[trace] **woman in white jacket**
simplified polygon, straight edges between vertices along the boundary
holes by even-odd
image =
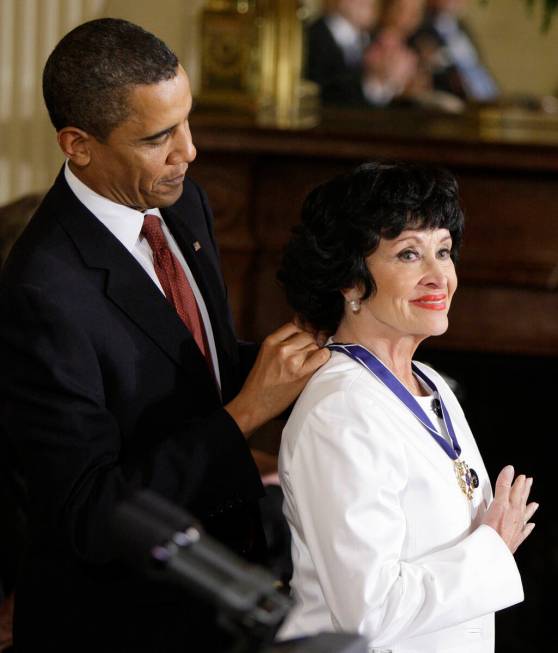
[[[328,336],[332,357],[310,380],[293,410],[283,434],[279,463],[287,516],[291,529],[294,572],[291,587],[297,603],[280,634],[286,638],[333,630],[360,632],[371,644],[398,653],[487,653],[494,650],[494,612],[523,600],[522,585],[513,554],[535,526],[529,521],[538,506],[528,501],[532,480],[506,466],[497,479],[494,499],[484,464],[459,403],[441,376],[427,366],[412,361],[416,348],[425,338],[446,332],[450,303],[457,285],[454,263],[464,228],[456,181],[447,171],[419,166],[372,163],[331,181],[312,192],[304,204],[302,219],[286,249],[279,276],[291,305],[305,323]],[[502,434],[502,456],[507,455]]]

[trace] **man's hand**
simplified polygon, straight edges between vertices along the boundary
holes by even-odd
[[[529,536],[536,524],[528,522],[534,514],[538,507],[537,503],[527,503],[533,479],[520,475],[514,480],[514,468],[510,465],[502,469],[497,479],[494,499],[491,504],[483,519],[483,523],[490,526],[496,530],[508,546],[511,552],[515,553],[520,544]]]
[[[319,347],[313,336],[293,323],[287,323],[265,339],[260,349],[257,359],[240,392],[225,408],[233,418],[246,437],[250,436],[255,430],[284,411],[299,395],[311,375],[329,359],[330,351]]]
[[[363,64],[366,78],[376,79],[381,83],[390,87],[396,95],[402,93],[417,71],[418,59],[416,55],[401,39],[393,30],[384,29],[368,48],[364,55]]]

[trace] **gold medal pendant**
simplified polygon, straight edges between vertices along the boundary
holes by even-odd
[[[472,501],[474,489],[478,488],[479,482],[478,477],[475,471],[470,468],[467,463],[459,458],[453,460],[455,472],[459,487],[468,500]]]

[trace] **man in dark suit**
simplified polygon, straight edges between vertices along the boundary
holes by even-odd
[[[9,257],[0,283],[0,347],[3,369],[0,385],[0,411],[6,447],[15,451],[13,463],[26,479],[30,541],[16,585],[15,646],[19,651],[218,651],[225,647],[206,607],[178,592],[136,577],[121,562],[110,538],[110,519],[116,504],[135,490],[147,487],[194,514],[209,533],[243,556],[256,561],[263,548],[257,502],[263,489],[246,441],[252,432],[292,403],[313,371],[330,355],[294,324],[285,325],[265,340],[259,351],[238,343],[234,336],[213,233],[211,213],[204,192],[185,175],[196,154],[188,124],[192,99],[187,75],[172,52],[158,38],[125,21],[104,18],[81,25],[63,38],[48,59],[43,76],[44,98],[67,162]]]
[[[497,83],[483,59],[472,33],[461,16],[470,0],[427,0],[424,22],[410,40],[411,45],[416,49],[423,60],[427,62],[432,72],[434,89],[450,93],[466,101],[485,103],[496,101],[500,93]]]
[[[371,32],[376,23],[377,0],[336,0],[331,11],[311,24],[307,31],[307,47],[306,76],[320,86],[322,101],[326,104],[356,107],[385,106],[401,95],[415,72],[416,62],[413,53],[395,43],[385,39],[372,39]]]
[[[374,4],[371,0],[368,4],[368,13],[361,11],[359,15],[360,20],[356,21],[356,12],[345,11],[342,2],[338,2],[335,11],[319,18],[308,27],[307,34],[307,51],[306,76],[320,86],[322,99],[325,103],[363,106],[367,104],[362,85],[364,52],[370,41],[370,33],[375,17]]]

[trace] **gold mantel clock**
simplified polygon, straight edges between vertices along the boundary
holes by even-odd
[[[309,126],[317,122],[318,88],[302,78],[303,41],[300,14],[301,0],[206,0],[201,16],[202,47],[200,104],[252,113],[259,122],[287,127]]]
[[[253,66],[253,54],[257,47],[257,29],[255,7],[255,1],[219,0],[209,0],[203,10],[201,17],[202,45],[201,76],[201,102],[218,106],[223,104],[242,109],[251,109],[254,102],[257,74]]]

